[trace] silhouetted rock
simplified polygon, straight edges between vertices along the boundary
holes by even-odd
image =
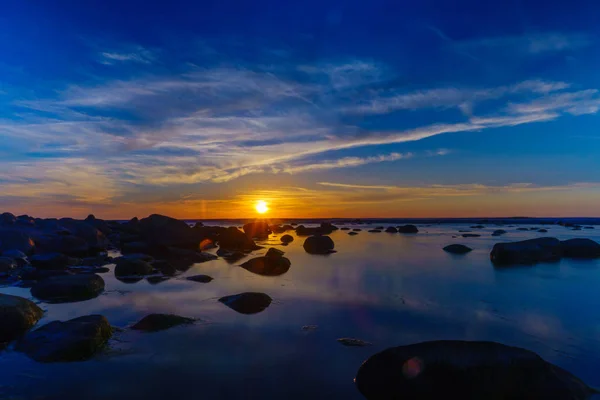
[[[585,226],[584,229],[595,229],[595,227],[593,226]]]
[[[0,278],[7,276],[14,270],[18,267],[17,263],[14,259],[7,257],[1,257],[0,255]]]
[[[321,233],[324,234],[328,234],[339,229],[339,228],[333,225],[332,223],[328,222],[322,222],[320,225]]]
[[[168,246],[188,248],[193,249],[197,249],[201,239],[200,235],[197,230],[193,229],[186,222],[158,214],[154,214],[139,221],[139,231],[140,235],[144,241],[150,244],[162,246]]]
[[[221,248],[220,247],[218,251],[217,249],[217,254],[218,256],[223,258],[229,263],[234,263],[238,261],[247,256],[247,254],[243,252],[239,251],[233,251]]]
[[[254,241],[245,234],[234,227],[230,227],[218,234],[218,239],[217,239],[220,249],[235,250],[245,252],[247,252],[261,248],[255,244]]]
[[[549,231],[545,229],[539,229],[538,232],[541,233],[546,233]]]
[[[196,275],[185,278],[188,280],[201,283],[208,283],[212,281],[214,279],[213,278],[207,275]]]
[[[351,230],[354,232],[359,232],[363,230],[359,228],[355,228]]]
[[[267,308],[271,304],[272,300],[267,294],[254,292],[245,292],[239,294],[227,296],[220,298],[219,301],[239,313],[246,314],[253,314],[261,312]]]
[[[382,231],[378,229],[372,229],[367,231],[370,233],[381,233]]]
[[[114,272],[116,277],[135,276],[140,276],[149,275],[153,273],[153,269],[151,264],[140,259],[132,259],[121,257],[116,260],[116,266]]]
[[[533,264],[537,262],[543,262],[556,261],[560,259],[562,255],[562,250],[560,241],[555,238],[546,237],[508,243],[499,243],[495,244],[491,252],[490,257],[492,262],[499,265],[518,264]]]
[[[583,238],[576,238],[563,241],[560,244],[563,253],[563,257],[576,258],[596,258],[600,257],[600,244],[592,240]]]
[[[462,237],[467,238],[471,238],[478,237],[482,236],[479,234],[473,234],[465,233],[467,234],[462,234]]]
[[[410,224],[408,225],[400,226],[397,228],[399,233],[418,233],[418,228],[414,225],[410,225]]]
[[[27,266],[18,271],[18,276],[21,280],[28,281],[38,281],[46,279],[50,277],[56,276],[71,275],[72,273],[67,270],[42,270]]]
[[[64,322],[54,321],[28,333],[17,345],[16,350],[24,353],[37,362],[52,362],[83,361],[90,358],[103,348],[112,334],[112,328],[104,316],[96,315],[90,315],[69,320]]]
[[[7,257],[13,259],[16,263],[19,268],[29,264],[29,262],[28,258],[26,254],[18,250],[8,250],[1,253],[2,257]]]
[[[193,318],[188,318],[172,314],[152,314],[145,316],[130,329],[148,332],[154,332],[168,329],[177,326],[187,324],[191,324],[195,322]]]
[[[251,238],[258,238],[263,239],[268,237],[272,232],[267,221],[256,221],[254,222],[248,223],[243,226],[243,230],[246,235]]]
[[[168,276],[157,275],[153,276],[147,276],[145,279],[148,283],[152,285],[156,285],[160,283],[165,282],[171,279],[172,278]],[[122,279],[117,278],[117,279],[121,280]]]
[[[486,227],[482,225],[473,225],[475,226],[471,226],[470,228],[475,229],[482,229]]]
[[[147,254],[139,253],[129,253],[121,257],[114,260],[116,262],[121,258],[129,260],[141,260],[146,262],[151,263],[155,260],[154,259],[153,257]]]
[[[29,330],[43,315],[43,310],[39,308],[36,304],[24,298],[0,293],[0,343],[9,342],[19,337]]]
[[[50,270],[62,270],[77,264],[77,260],[60,253],[48,253],[46,254],[37,254],[30,257],[29,259],[32,266],[39,269]]]
[[[121,249],[121,253],[125,255],[128,254],[141,254],[154,253],[155,248],[148,243],[141,241],[133,241],[129,242],[123,243]]]
[[[160,271],[163,275],[169,276],[173,276],[177,273],[177,269],[168,261],[164,260],[159,260],[151,263],[152,268],[153,268]]]
[[[343,227],[341,228],[340,229],[340,230],[345,231],[347,231],[351,229],[348,227]]]
[[[36,235],[34,239],[36,247],[35,252],[37,253],[62,253],[69,256],[83,257],[90,255],[90,247],[87,241],[80,237],[72,235],[67,231],[60,233]]]
[[[334,242],[330,237],[326,236],[310,236],[304,241],[303,247],[307,253],[314,254],[328,254],[333,252],[334,246]]]
[[[13,250],[17,250],[29,255],[33,253],[35,247],[35,243],[29,235],[23,232],[13,229],[8,229],[0,228],[0,253],[6,251]]]
[[[495,230],[492,234],[492,236],[500,236],[507,233],[507,231],[500,229],[499,230]]]
[[[50,277],[36,283],[31,289],[31,294],[35,297],[43,301],[56,303],[82,301],[94,298],[103,292],[105,285],[104,281],[99,275],[93,274],[78,274],[74,275],[63,275]]]
[[[358,232],[352,231],[347,233],[351,236],[358,235]]]
[[[378,226],[373,229],[377,230],[381,230],[380,231],[384,230],[384,227],[382,226]]]
[[[452,244],[443,248],[444,251],[455,254],[464,254],[469,252],[473,250],[469,247],[461,244]]]
[[[8,212],[7,212],[0,214],[0,225],[4,225],[9,226],[15,224],[16,220],[16,217],[12,214]]]
[[[470,230],[458,230],[459,233],[463,233],[472,232]]]
[[[398,232],[397,228],[391,226],[386,228],[385,232],[390,233],[398,233]]]
[[[282,243],[289,243],[293,241],[294,239],[292,235],[286,234],[287,235],[283,235],[280,239]]]
[[[59,224],[70,231],[73,236],[83,239],[91,249],[95,251],[104,250],[110,243],[106,237],[100,230],[84,221],[75,220],[70,218],[63,218],[58,220]]]
[[[257,257],[249,260],[242,264],[241,267],[253,273],[265,276],[276,276],[281,275],[287,272],[291,266],[291,261],[287,258],[283,257],[283,252],[274,248],[270,248],[266,255],[262,257]]]
[[[461,399],[563,399],[580,400],[586,399],[594,392],[577,378],[568,372],[545,361],[532,351],[491,342],[472,342],[447,340],[420,343],[387,349],[370,357],[359,369],[355,381],[358,389],[368,400],[415,399],[435,400],[452,398]]]
[[[520,227],[516,229],[519,231],[528,231],[529,229],[524,227]]]
[[[364,341],[360,339],[352,338],[341,338],[336,340],[341,344],[345,346],[352,347],[363,347],[372,345],[372,343]]]

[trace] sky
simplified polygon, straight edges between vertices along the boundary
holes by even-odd
[[[181,218],[248,218],[256,216],[255,202],[265,200],[271,217],[413,217],[600,216],[600,26],[598,1],[379,1],[177,1],[65,1],[39,2],[6,0],[0,17],[0,211],[44,217],[84,217],[90,213],[102,218],[128,218],[159,213]]]

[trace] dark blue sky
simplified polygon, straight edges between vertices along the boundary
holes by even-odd
[[[253,201],[264,198],[277,216],[320,216],[595,215],[600,197],[600,135],[598,131],[600,44],[600,4],[592,1],[494,1],[422,1],[194,2],[102,1],[5,2],[0,20],[0,209],[51,215],[94,213],[114,218],[163,210],[187,217],[249,216]]]

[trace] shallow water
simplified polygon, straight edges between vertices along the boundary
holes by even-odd
[[[493,243],[549,236],[560,238],[587,237],[600,242],[600,230],[575,231],[559,226],[545,226],[549,233],[516,231],[517,226],[470,229],[469,225],[447,224],[424,227],[415,235],[365,232],[376,225],[347,226],[364,229],[355,237],[343,230],[331,234],[338,252],[327,256],[308,255],[302,248],[303,238],[296,238],[290,245],[281,247],[278,234],[261,244],[267,247],[252,254],[264,254],[270,245],[283,250],[293,265],[286,274],[276,277],[258,276],[235,265],[220,259],[196,265],[180,276],[152,286],[145,280],[129,285],[116,280],[111,272],[103,274],[107,292],[94,300],[65,304],[39,304],[47,313],[38,325],[88,314],[103,314],[116,327],[127,328],[148,313],[164,312],[199,318],[203,321],[157,333],[144,333],[128,330],[115,334],[106,351],[88,362],[39,364],[10,349],[0,353],[0,398],[70,399],[195,398],[297,399],[316,398],[362,399],[352,382],[358,367],[367,357],[388,347],[435,339],[491,340],[529,349],[582,378],[589,385],[600,387],[600,260],[586,261],[564,260],[553,264],[495,269],[488,259]],[[265,292],[275,300],[264,312],[251,315],[240,314],[217,301],[220,297],[247,291]],[[441,248],[452,243],[466,244],[475,250],[462,256],[445,253]],[[335,340],[344,337],[358,338],[374,344],[366,347],[344,347]],[[216,279],[206,284],[184,280],[187,275],[207,274]],[[5,286],[0,292],[31,298],[28,289]],[[483,235],[476,238],[458,237],[459,228]],[[490,237],[491,231],[502,228],[510,232],[502,237]],[[301,330],[304,325],[316,325],[317,329]]]

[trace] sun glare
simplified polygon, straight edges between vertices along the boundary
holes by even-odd
[[[257,202],[255,206],[257,212],[261,214],[262,214],[266,213],[269,209],[266,202],[262,200],[261,200]]]

